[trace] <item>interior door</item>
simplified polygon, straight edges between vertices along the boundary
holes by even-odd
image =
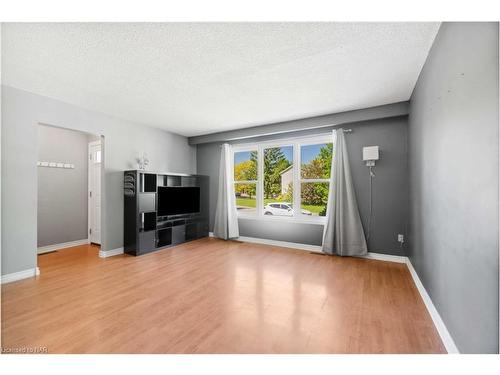
[[[88,203],[89,211],[89,238],[91,243],[101,244],[101,175],[102,155],[101,142],[99,141],[89,143],[89,199]]]

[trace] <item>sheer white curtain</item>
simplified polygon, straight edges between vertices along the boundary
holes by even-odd
[[[324,228],[322,249],[324,253],[346,256],[350,256],[363,255],[367,253],[367,245],[362,225],[352,180],[344,133],[343,129],[333,130],[333,149],[329,192],[327,210],[327,222]]]
[[[221,146],[221,154],[219,172],[218,197],[216,207],[214,229],[214,236],[225,240],[239,237],[239,233],[234,188],[234,169],[233,171],[231,156],[232,156],[231,147],[228,143]]]

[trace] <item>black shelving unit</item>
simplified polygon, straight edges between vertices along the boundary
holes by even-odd
[[[208,176],[160,173],[156,173],[139,170],[124,171],[124,253],[137,256],[189,241],[208,236],[208,212],[209,180]],[[158,216],[157,210],[158,188],[163,186],[172,187],[200,187],[200,213],[166,216]]]

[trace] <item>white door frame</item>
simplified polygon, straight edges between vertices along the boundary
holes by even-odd
[[[92,146],[101,145],[101,160],[100,164],[101,172],[100,170],[101,176],[101,190],[100,194],[101,198],[101,237],[102,235],[102,177],[103,157],[102,142],[100,138],[100,140],[91,142],[88,143],[88,188],[87,190],[88,214],[87,242],[90,244],[91,242],[91,234],[90,234],[92,219],[92,204],[90,195],[91,187],[91,182],[92,164],[91,154],[92,154],[91,150]],[[102,237],[100,243],[102,246]]]

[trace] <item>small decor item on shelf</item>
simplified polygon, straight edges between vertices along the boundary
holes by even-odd
[[[149,160],[147,155],[144,151],[141,157],[137,159],[138,169],[141,170],[146,170],[148,165],[149,165]]]

